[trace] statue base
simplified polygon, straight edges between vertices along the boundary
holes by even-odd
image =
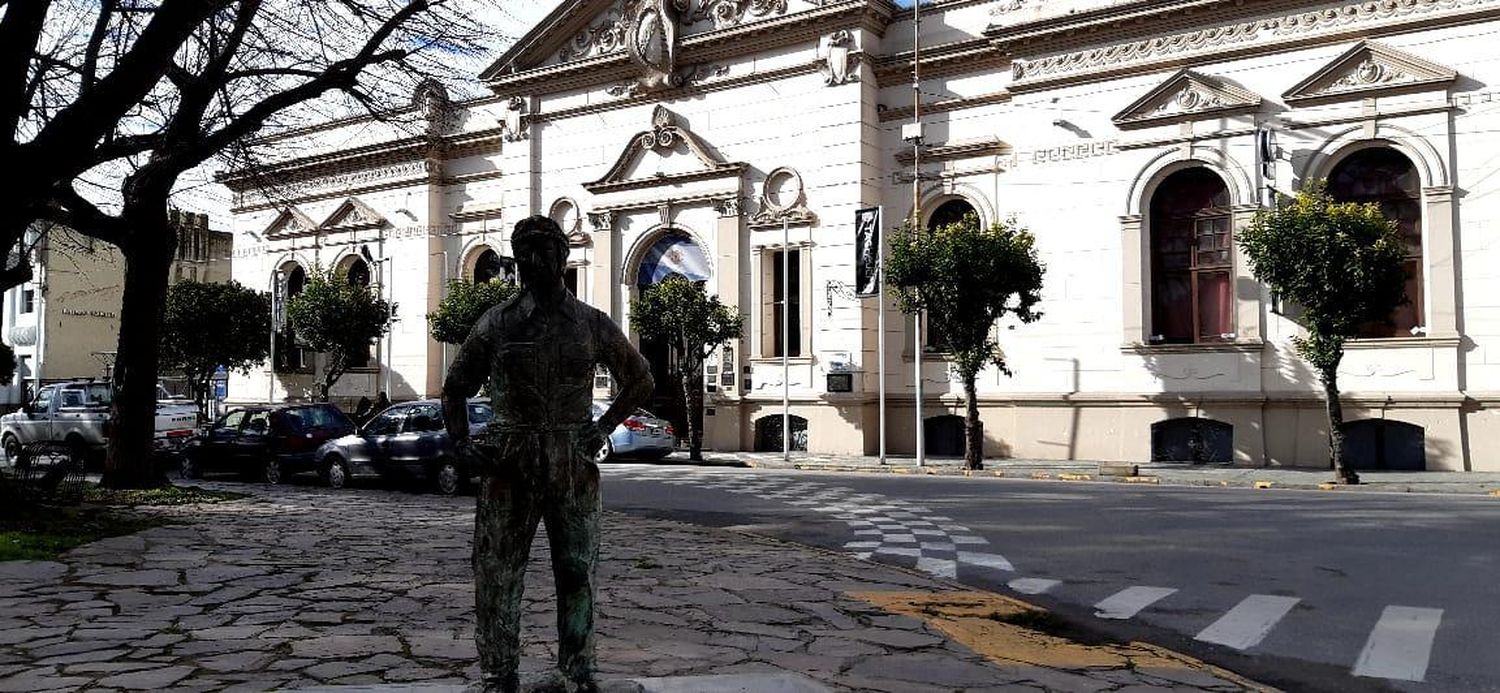
[[[599,679],[600,693],[831,693],[831,689],[803,675],[791,673],[751,673],[743,674],[660,677],[628,679]],[[414,684],[392,684],[333,686],[299,689],[301,693],[349,693],[356,690],[373,693],[465,693],[478,690],[477,686],[465,685]],[[544,674],[535,674],[523,677],[522,690],[526,693],[547,693],[564,690],[556,687],[555,679]]]

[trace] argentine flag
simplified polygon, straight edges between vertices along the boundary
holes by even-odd
[[[710,267],[706,256],[701,248],[690,239],[684,237],[668,236],[657,241],[647,252],[642,261],[638,278],[638,286],[652,286],[672,274],[679,274],[692,281],[704,281],[711,277]]]

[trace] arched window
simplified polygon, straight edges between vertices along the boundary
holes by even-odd
[[[347,282],[352,286],[368,287],[371,282],[371,276],[369,266],[363,258],[356,257],[348,263],[345,269],[345,277]]]
[[[1384,146],[1359,150],[1340,161],[1333,169],[1328,180],[1328,193],[1336,200],[1343,202],[1377,203],[1387,217],[1397,222],[1406,247],[1405,266],[1407,270],[1406,295],[1409,303],[1396,309],[1389,324],[1377,321],[1361,327],[1361,337],[1388,337],[1411,336],[1413,327],[1424,324],[1423,305],[1423,276],[1420,178],[1411,160],[1399,152]]]
[[[343,275],[349,286],[369,288],[371,281],[371,277],[369,265],[362,257],[356,256],[344,264]],[[364,368],[368,367],[373,356],[373,346],[361,351],[357,350],[348,354],[348,367],[353,368]]]
[[[476,259],[473,272],[473,282],[478,283],[483,283],[495,280],[514,282],[516,278],[514,259],[500,256],[495,250],[486,248]]]
[[[278,370],[298,370],[306,367],[303,350],[297,344],[296,332],[288,318],[283,330],[276,335],[276,365]],[[283,267],[285,287],[284,297],[288,303],[304,290],[308,280],[305,269],[298,264],[292,263]],[[282,305],[281,310],[285,311],[286,307]]]
[[[961,222],[967,215],[977,215],[977,211],[971,203],[961,198],[954,198],[939,204],[927,219],[926,228],[930,231]],[[924,351],[933,352],[947,351],[948,347],[946,337],[930,322],[924,320],[923,331]]]
[[[977,216],[977,212],[971,203],[963,199],[951,199],[940,204],[929,216],[926,226],[929,231],[956,223],[962,220],[966,215],[973,214]]]
[[[1230,341],[1235,338],[1233,315],[1232,223],[1227,187],[1220,177],[1208,169],[1197,167],[1173,173],[1164,180],[1152,197],[1150,218],[1152,293],[1152,322],[1150,342],[1154,344],[1185,344]]]

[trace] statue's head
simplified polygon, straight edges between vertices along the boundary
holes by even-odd
[[[511,245],[517,261],[520,280],[523,286],[561,284],[569,249],[567,238],[555,221],[545,216],[533,215],[517,223],[511,237]]]

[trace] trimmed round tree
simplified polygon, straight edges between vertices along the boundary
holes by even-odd
[[[925,313],[930,327],[943,335],[953,369],[961,378],[965,395],[965,466],[969,469],[983,469],[983,436],[978,417],[976,382],[978,373],[991,364],[1007,375],[1011,374],[994,332],[997,322],[1008,314],[1028,324],[1042,317],[1036,307],[1040,301],[1045,267],[1037,255],[1034,236],[1011,221],[983,227],[975,214],[969,214],[957,222],[928,231],[916,231],[908,224],[893,233],[884,269],[889,287],[904,314]]]
[[[176,369],[186,376],[201,418],[205,416],[212,375],[219,366],[248,374],[251,367],[269,358],[270,294],[249,289],[234,281],[226,284],[183,281],[169,287],[164,307],[161,337],[161,362],[163,367]]]
[[[342,274],[332,271],[313,271],[302,291],[291,299],[287,307],[287,315],[296,332],[315,351],[327,354],[328,358],[318,388],[318,401],[328,401],[331,388],[349,368],[351,354],[366,350],[388,331],[394,311],[390,303],[376,296],[372,288],[349,283]]]
[[[1292,338],[1297,352],[1317,372],[1325,393],[1329,430],[1329,457],[1339,483],[1358,484],[1360,478],[1344,461],[1343,419],[1337,373],[1348,340],[1359,335],[1361,326],[1372,321],[1389,321],[1394,310],[1405,302],[1404,248],[1397,224],[1384,216],[1377,204],[1337,203],[1327,194],[1322,181],[1312,181],[1295,197],[1275,209],[1258,212],[1248,227],[1239,234],[1239,244],[1249,259],[1253,276],[1270,287],[1285,302],[1298,305],[1301,312],[1298,321],[1306,330],[1306,335]]]
[[[718,296],[709,296],[700,283],[693,282],[679,275],[671,275],[659,283],[646,289],[631,303],[630,318],[632,327],[644,339],[657,339],[667,344],[682,369],[680,379],[686,406],[690,459],[700,460],[702,444],[703,386],[703,366],[706,359],[721,345],[742,336],[742,319],[736,312],[720,302]]]
[[[446,295],[439,304],[436,311],[427,315],[430,335],[437,341],[450,344],[462,344],[480,318],[491,308],[501,304],[520,293],[520,288],[514,283],[498,281],[480,282],[476,283],[460,279],[449,282]]]

